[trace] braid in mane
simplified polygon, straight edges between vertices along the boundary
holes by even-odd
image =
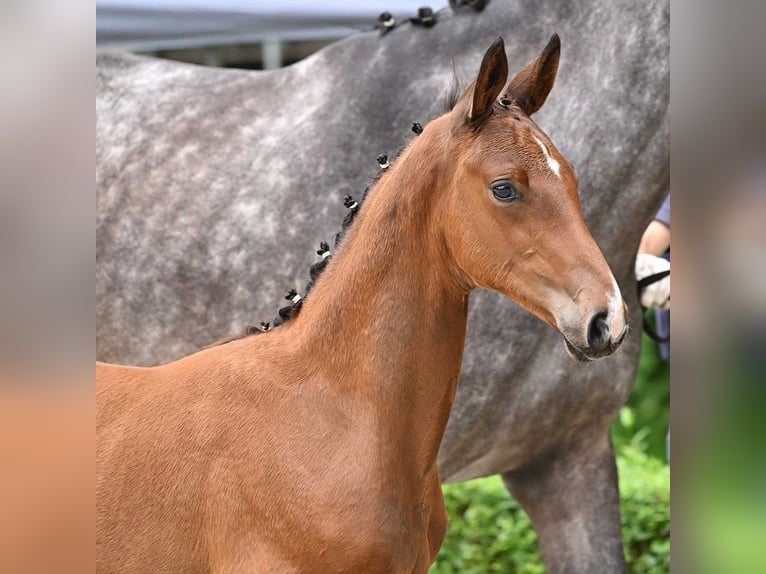
[[[306,295],[312,289],[315,282],[326,266],[331,256],[329,245],[323,240],[320,244],[320,248],[316,252],[321,258],[319,262],[311,265],[310,270],[310,280],[306,287]]]

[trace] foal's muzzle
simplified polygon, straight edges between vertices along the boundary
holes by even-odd
[[[619,348],[623,341],[627,332],[627,328],[624,328],[617,338],[613,339],[610,326],[607,319],[607,312],[603,310],[594,314],[589,321],[587,332],[587,346],[581,346],[573,344],[568,338],[564,337],[565,345],[569,355],[576,360],[583,362],[595,360],[611,355]]]

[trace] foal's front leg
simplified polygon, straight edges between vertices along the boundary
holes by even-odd
[[[434,467],[433,476],[433,481],[431,487],[431,515],[428,530],[429,560],[429,565],[435,560],[442,545],[446,534],[448,517],[438,471]]]
[[[426,574],[436,558],[445,538],[447,526],[447,513],[443,495],[441,488],[441,482],[436,468],[433,468],[432,481],[426,504],[430,515],[428,523],[427,540],[427,545],[419,555],[415,566],[412,571],[412,574]]]
[[[621,530],[616,462],[608,435],[587,446],[564,448],[555,455],[530,467],[502,474],[503,480],[513,496],[527,512],[538,535],[541,552],[551,574],[618,574],[626,572]]]

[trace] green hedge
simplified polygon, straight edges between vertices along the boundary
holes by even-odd
[[[515,501],[510,498],[499,477],[491,477],[443,487],[449,516],[448,532],[439,556],[430,570],[431,574],[473,574],[496,573],[519,574],[541,574],[547,571],[540,558],[535,535],[528,518]],[[669,468],[660,461],[644,454],[639,445],[631,444],[624,447],[618,460],[624,540],[631,571],[637,574],[665,574],[669,572]]]
[[[670,373],[669,364],[661,360],[658,345],[644,333],[642,337],[642,346],[638,372],[635,385],[627,404],[622,410],[619,417],[612,426],[612,438],[618,453],[624,445],[638,441],[644,446],[644,451],[662,460],[666,460],[666,435],[669,423]],[[648,313],[649,322],[653,321],[653,314]]]

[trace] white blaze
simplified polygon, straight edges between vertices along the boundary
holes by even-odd
[[[625,328],[626,320],[624,314],[624,310],[621,293],[616,279],[612,275],[612,281],[614,290],[609,299],[608,312],[606,320],[610,326],[610,330],[614,338],[619,337]]]
[[[542,141],[535,136],[533,136],[535,140],[543,152],[545,156],[547,163],[549,167],[557,177],[560,177],[560,164],[555,158],[551,156],[547,148]]]

